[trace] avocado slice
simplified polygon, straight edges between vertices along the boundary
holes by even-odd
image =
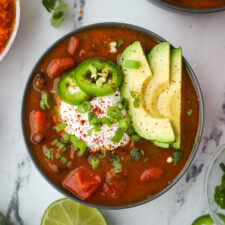
[[[170,43],[168,42],[162,42],[154,47],[148,55],[147,58],[149,64],[153,74],[152,79],[151,78],[147,84],[146,83],[146,87],[143,94],[144,98],[144,105],[146,109],[153,117],[158,118],[164,118],[164,116],[159,112],[158,107],[158,99],[161,93],[165,91],[170,85]]]
[[[175,142],[171,144],[174,148],[178,149],[180,148],[181,140],[181,89],[182,83],[181,85],[182,79],[182,51],[181,47],[176,49],[172,49],[171,54],[171,84],[167,90],[159,96],[158,107],[159,110],[162,115],[170,119],[175,134],[176,140]]]
[[[140,42],[136,41],[125,49],[121,56],[120,60],[120,64],[124,75],[124,81],[122,85],[121,90],[122,96],[126,98],[129,102],[129,108],[128,112],[131,117],[135,131],[143,138],[150,140],[169,143],[175,141],[175,136],[170,122],[168,118],[164,118],[160,119],[152,117],[149,113],[145,110],[143,102],[143,90],[148,82],[152,78],[152,74]],[[125,68],[125,60],[132,60],[140,62],[140,67],[135,69],[131,68]],[[136,109],[134,106],[134,100],[131,95],[130,91],[134,91],[140,94],[139,105]]]
[[[162,148],[169,148],[169,143],[164,143],[156,141],[153,141],[154,145],[155,145]]]

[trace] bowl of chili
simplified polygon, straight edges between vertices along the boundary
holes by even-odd
[[[149,202],[167,192],[183,175],[191,163],[198,148],[203,128],[203,101],[201,91],[196,76],[187,61],[183,57],[182,84],[182,130],[181,145],[184,153],[167,145],[165,151],[165,143],[154,143],[140,138],[130,126],[131,121],[128,116],[123,117],[124,112],[121,107],[126,108],[126,101],[119,101],[120,106],[116,105],[109,107],[114,100],[120,98],[117,89],[123,81],[120,66],[123,66],[123,56],[126,48],[135,47],[140,48],[142,44],[146,52],[152,50],[156,45],[171,46],[164,39],[148,30],[133,25],[121,23],[100,23],[79,28],[61,38],[48,49],[39,60],[30,74],[24,94],[22,109],[22,124],[24,139],[31,157],[41,174],[52,186],[65,195],[74,200],[93,207],[109,209],[117,209],[133,207]],[[107,145],[108,150],[97,148],[101,143],[101,136],[107,138],[111,131],[101,133],[99,126],[111,127],[113,122],[119,120],[119,126],[112,139],[114,145]],[[138,107],[140,94],[132,90],[130,99],[134,108]],[[138,61],[127,60],[124,65],[128,68],[138,69],[141,65]],[[67,118],[67,112],[72,112],[75,106],[77,120],[80,125],[74,127],[74,119]],[[58,110],[60,110],[60,117],[66,120],[56,123],[58,119],[53,116],[54,110],[58,116]],[[122,135],[130,136],[132,141],[126,146],[126,138],[121,141]],[[106,117],[95,117],[104,113],[104,104],[108,107]],[[94,154],[86,151],[87,143],[95,150]],[[64,156],[58,154],[54,155],[55,147],[62,152],[66,152]],[[93,128],[84,134],[84,129],[91,124]],[[73,143],[73,147],[68,151],[68,142]],[[88,142],[86,143],[77,138],[77,134]],[[121,146],[116,149],[112,148],[120,142]],[[75,83],[79,84],[80,89],[76,89]],[[53,100],[49,97],[57,93]],[[77,132],[75,137],[70,133]],[[91,82],[97,77],[96,83]],[[94,139],[88,139],[93,134]],[[82,113],[88,114],[84,118]],[[121,166],[126,169],[121,171]],[[122,73],[126,73],[126,67]],[[71,123],[69,126],[64,123]],[[132,51],[136,55],[136,50]],[[66,133],[62,132],[66,128]],[[149,183],[150,179],[154,183]],[[59,139],[58,134],[62,135]]]
[[[20,15],[20,1],[18,0],[4,0],[0,2],[0,34],[1,32],[0,39],[0,61],[5,57],[12,45],[14,41],[19,27]]]
[[[225,10],[225,0],[213,0],[215,1],[207,0],[200,1],[196,0],[187,0],[183,1],[175,0],[149,0],[153,3],[166,9],[182,13],[210,13],[217,12]]]

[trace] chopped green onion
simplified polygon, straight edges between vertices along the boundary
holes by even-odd
[[[131,120],[130,117],[123,117],[125,118],[121,118],[118,122],[119,122],[119,128],[124,129],[128,129],[129,128],[131,124]]]
[[[100,124],[95,124],[94,126],[94,130],[97,132],[98,132],[102,129],[100,129]]]
[[[63,143],[61,142],[57,139],[53,140],[53,142],[51,144],[56,147],[63,152],[65,152],[67,150],[67,146]]]
[[[88,118],[89,124],[92,119],[93,117],[94,119],[94,113],[93,112],[89,112],[88,114]]]
[[[173,153],[173,162],[175,165],[179,163],[179,162],[182,158],[184,153],[181,151],[173,151],[172,155]]]
[[[41,97],[40,106],[43,110],[48,109],[50,109],[52,106],[53,105],[52,100],[50,93],[43,92],[42,94],[41,92]]]
[[[119,143],[121,140],[124,134],[124,130],[119,128],[118,128],[115,133],[111,140],[111,141],[115,143]]]
[[[121,165],[119,156],[115,153],[113,153],[112,156],[113,163],[114,169],[114,173],[118,173],[122,172],[122,165]]]
[[[144,150],[142,150],[140,151],[143,156],[145,154]]]
[[[220,167],[223,171],[225,174],[225,164],[224,163],[220,163],[219,165]]]
[[[135,131],[133,127],[129,127],[126,132],[129,136],[131,136],[135,134]]]
[[[58,158],[62,163],[68,165],[66,166],[70,166],[72,163],[72,162],[68,160],[65,156],[61,156],[61,154]]]
[[[132,136],[132,137],[135,142],[139,142],[141,139],[141,137],[139,135],[135,134],[133,135]]]
[[[56,126],[52,127],[58,132],[60,132],[66,128],[66,124],[63,122],[58,123]]]
[[[48,159],[54,160],[53,149],[51,148],[49,148],[45,155]]]
[[[70,142],[70,135],[64,132],[62,136],[63,140],[66,142]]]
[[[107,154],[107,151],[104,149],[102,149],[98,152],[100,152],[99,157],[101,158],[105,158]]]
[[[90,136],[92,133],[95,127],[92,128],[88,131],[87,136]]]
[[[149,161],[149,158],[145,157],[147,158],[144,158],[144,161],[145,163]]]
[[[70,142],[74,144],[74,143],[78,140],[76,136],[70,135]]]
[[[109,107],[107,111],[107,115],[114,119],[118,120],[119,119],[122,117],[122,113],[120,108],[117,106],[112,106],[110,107]]]
[[[93,169],[97,169],[100,163],[100,162],[99,158],[95,157],[91,157],[91,164]]]
[[[133,158],[134,159],[137,161],[140,160],[141,156],[141,155],[137,148],[133,148],[130,152],[130,154]]]
[[[124,96],[120,101],[124,108],[124,109],[128,110],[126,109],[129,109],[129,102],[128,101]]]
[[[118,43],[118,48],[120,48],[124,43],[123,39],[119,39],[117,45]]]
[[[188,116],[191,116],[192,114],[192,109],[189,109],[187,113]]]
[[[130,93],[132,97],[133,99],[134,97],[134,102],[133,103],[135,108],[138,108],[139,104],[140,94],[139,93],[135,91],[131,91]]]
[[[81,140],[76,140],[76,142],[74,144],[74,149],[76,152],[79,148],[78,156],[83,156],[87,149],[87,144]]]
[[[79,105],[78,106],[77,110],[78,110],[79,113],[83,113],[82,114],[92,110],[92,105],[89,103],[91,102],[85,101]]]
[[[190,104],[191,104],[191,100],[189,99],[187,99],[187,103]]]
[[[124,68],[125,67],[129,69],[139,69],[141,65],[139,61],[131,60],[126,60],[124,64]]]
[[[110,119],[106,117],[102,117],[101,120],[101,124],[105,124],[109,127],[113,126],[112,125],[112,123]]]

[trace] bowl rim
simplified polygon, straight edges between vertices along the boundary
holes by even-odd
[[[210,215],[216,224],[220,225],[224,225],[224,223],[221,223],[221,221],[219,217],[215,215],[215,214],[210,206],[208,195],[208,183],[210,174],[213,166],[216,161],[219,157],[222,152],[225,152],[225,143],[218,148],[216,154],[213,155],[208,165],[208,167],[205,174],[204,183],[204,193],[205,191],[204,197],[207,204],[208,212],[209,210]]]
[[[200,9],[196,8],[198,9],[184,7],[175,5],[171,3],[166,2],[163,0],[149,0],[155,4],[161,6],[166,9],[170,9],[168,10],[184,13],[201,13],[199,14],[206,13],[210,13],[219,12],[225,10],[225,4],[224,6],[211,8]]]
[[[16,14],[14,28],[12,33],[8,41],[8,42],[3,51],[0,55],[0,62],[2,61],[5,56],[6,56],[13,44],[19,28],[20,20],[20,0],[16,0],[15,5],[16,3]]]
[[[145,199],[134,203],[125,205],[117,206],[112,206],[100,205],[87,202],[77,198],[74,194],[66,192],[63,188],[58,185],[48,177],[37,161],[34,156],[33,151],[29,146],[26,133],[25,120],[25,110],[26,98],[28,91],[30,82],[32,82],[33,75],[41,62],[51,50],[61,42],[71,36],[83,31],[90,29],[101,27],[119,27],[131,29],[144,33],[150,36],[160,42],[165,41],[166,40],[154,33],[144,28],[137,26],[125,23],[111,22],[105,22],[99,23],[92,24],[76,29],[60,38],[55,42],[47,49],[39,59],[33,68],[30,74],[26,84],[23,97],[21,114],[22,130],[24,140],[30,156],[34,164],[38,170],[49,184],[52,186],[62,194],[73,200],[91,207],[113,210],[116,209],[124,209],[142,205],[155,199],[162,195],[164,193],[168,191],[171,187],[175,185],[189,167],[196,153],[202,136],[204,120],[204,108],[203,99],[200,87],[197,79],[192,69],[184,57],[183,58],[183,62],[186,68],[195,88],[199,101],[199,125],[196,137],[196,143],[193,147],[192,151],[184,167],[177,176],[168,186],[158,193],[150,198]]]

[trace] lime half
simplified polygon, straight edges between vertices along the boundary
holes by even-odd
[[[43,216],[42,220],[41,225],[107,225],[107,223],[104,217],[101,212],[97,209],[86,206],[83,205],[71,200],[67,199],[62,199],[52,203],[46,210]]]

